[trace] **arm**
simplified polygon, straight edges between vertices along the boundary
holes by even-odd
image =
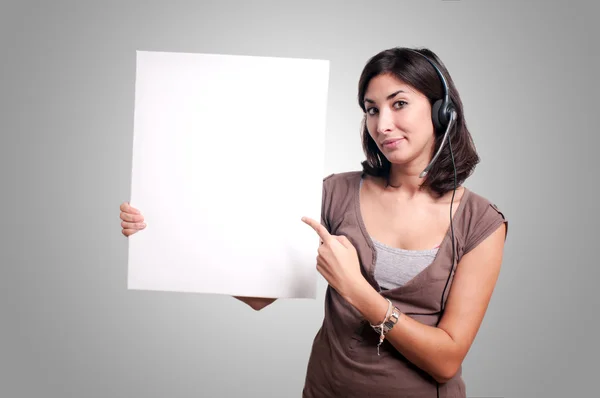
[[[463,257],[458,265],[443,317],[437,327],[427,326],[403,314],[390,332],[386,335],[386,339],[411,362],[428,373],[438,382],[443,383],[452,378],[456,373],[472,344],[481,324],[498,277],[501,265],[505,238],[505,223],[496,231]],[[385,316],[389,303],[365,280],[344,297],[372,324],[380,324]]]
[[[258,311],[273,303],[277,299],[271,298],[249,297],[234,296],[234,298],[235,298],[245,303],[255,310]]]

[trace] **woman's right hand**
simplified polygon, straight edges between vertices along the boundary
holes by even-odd
[[[128,237],[145,228],[144,218],[140,211],[129,204],[129,202],[123,202],[120,207],[121,213],[120,213],[122,232],[124,236]]]
[[[129,202],[123,202],[120,206],[121,213],[120,214],[122,230],[122,234],[127,237],[132,235],[145,228],[144,218],[140,211],[129,204]],[[233,296],[237,299],[245,303],[257,311],[273,303],[277,299],[270,298],[248,297],[241,297]]]

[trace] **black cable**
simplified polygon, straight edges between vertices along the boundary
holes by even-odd
[[[453,218],[452,209],[455,195],[457,187],[457,174],[455,162],[452,149],[451,141],[449,138],[448,142],[450,153],[454,171],[454,188],[450,206],[450,224],[452,243],[452,260],[451,269],[448,276],[442,295],[440,303],[440,315],[436,323],[436,327],[440,322],[445,308],[444,301],[444,296],[449,283],[450,278],[453,272],[455,261],[455,242],[453,224]],[[439,383],[436,382],[437,398],[439,398]]]

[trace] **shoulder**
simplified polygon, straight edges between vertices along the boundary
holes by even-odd
[[[324,199],[335,202],[342,201],[346,198],[351,198],[359,186],[362,175],[362,171],[347,171],[349,172],[334,173],[329,175],[323,179],[323,189]]]
[[[360,179],[362,175],[362,171],[346,171],[348,172],[333,173],[323,178],[323,182],[324,188],[330,191],[334,189],[347,189],[351,186],[357,183]]]
[[[503,211],[493,202],[489,199],[465,187],[465,194],[463,198],[464,203],[459,218],[462,227],[461,229],[462,233],[464,254],[471,250],[500,227],[504,223],[508,228],[508,221]]]
[[[496,215],[505,218],[504,214],[497,205],[487,198],[473,191],[468,188],[464,188],[466,192],[464,196],[465,200],[463,212],[463,217],[467,217],[476,220],[487,215]]]
[[[362,171],[347,171],[349,172],[333,173],[323,178],[322,215],[322,222],[329,228],[346,213],[353,208],[358,192],[360,181],[362,175]]]

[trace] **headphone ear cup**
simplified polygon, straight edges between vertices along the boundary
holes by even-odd
[[[432,107],[432,118],[436,131],[440,132],[445,130],[448,125],[450,121],[452,109],[454,109],[452,102],[446,103],[441,99],[435,102]]]
[[[440,99],[435,102],[432,107],[432,120],[436,131],[438,132],[444,129],[444,127],[443,120],[441,120],[441,116],[442,116],[441,112],[443,111],[442,108],[443,100]]]

